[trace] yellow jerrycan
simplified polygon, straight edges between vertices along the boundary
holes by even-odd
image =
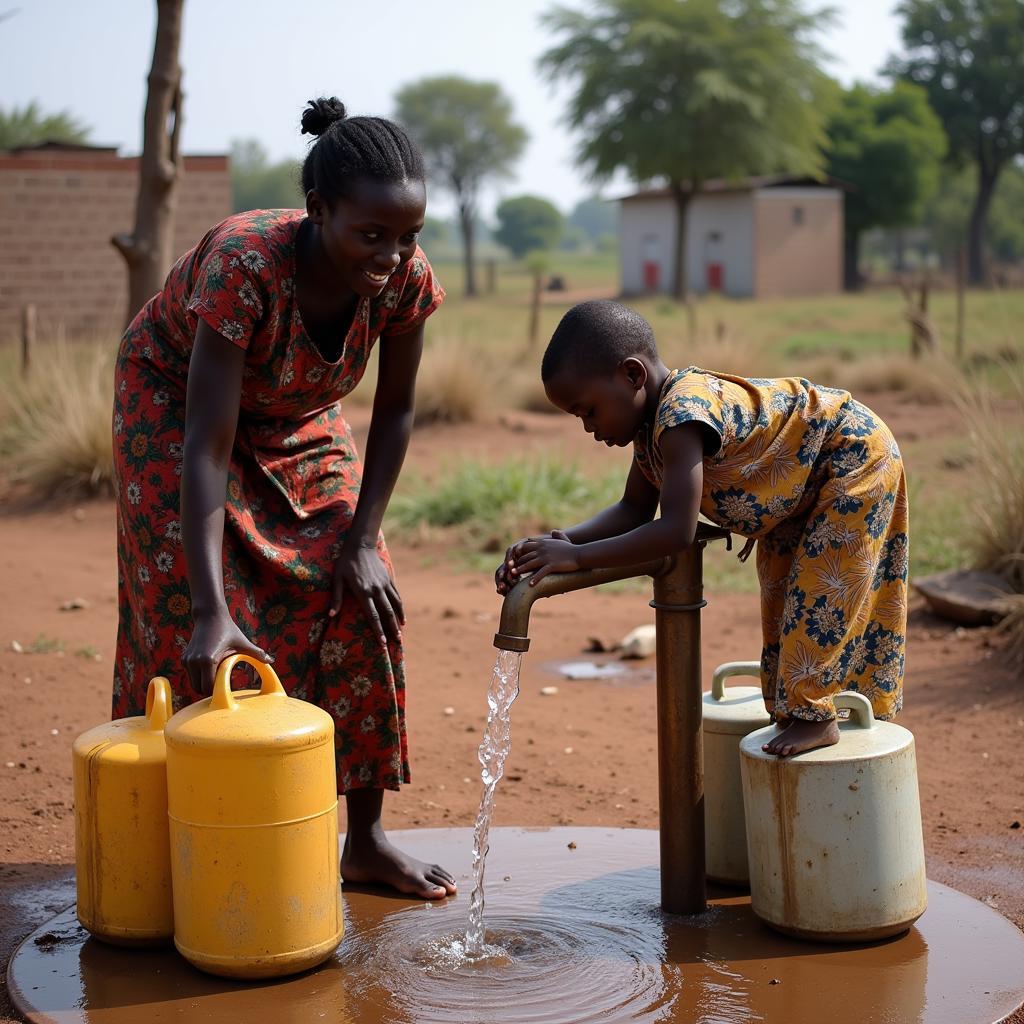
[[[237,978],[265,978],[301,972],[327,959],[341,940],[344,929],[340,888],[334,726],[329,714],[309,703],[288,696],[273,668],[245,655],[231,655],[219,665],[212,696],[179,711],[166,726],[168,795],[176,948],[191,964],[209,973]],[[231,672],[240,661],[252,665],[261,680],[261,689],[231,692]]]
[[[73,771],[75,818],[77,917],[82,926],[97,938],[119,945],[153,945],[171,941],[174,932],[167,816],[166,760],[164,726],[172,712],[172,692],[167,678],[157,676],[149,682],[145,714],[103,724],[81,734],[73,744]]]

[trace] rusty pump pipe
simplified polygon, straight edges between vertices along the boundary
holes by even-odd
[[[624,579],[648,575],[653,577],[654,598],[650,603],[656,614],[656,655],[661,905],[664,912],[693,915],[706,909],[704,818],[700,609],[704,606],[702,568],[703,549],[710,541],[729,538],[729,531],[700,522],[694,544],[677,555],[631,566],[548,575],[532,588],[524,578],[505,595],[494,647],[523,653],[529,649],[529,615],[535,600]]]

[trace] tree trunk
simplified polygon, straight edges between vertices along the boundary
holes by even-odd
[[[862,283],[859,266],[860,231],[847,227],[844,233],[844,264],[843,268],[844,282],[844,289],[851,292],[860,290]]]
[[[688,286],[686,256],[687,226],[686,222],[688,208],[697,191],[695,186],[687,188],[679,182],[672,182],[669,187],[674,201],[676,213],[675,253],[672,295],[681,302],[686,302],[688,298]]]
[[[979,158],[977,191],[971,212],[968,229],[968,280],[973,285],[982,285],[987,283],[987,264],[985,248],[987,217],[1000,171],[1001,165],[981,154]]]
[[[459,202],[459,216],[463,242],[465,278],[465,296],[474,298],[477,294],[475,272],[474,233],[474,214],[472,202]]]
[[[157,24],[151,69],[149,73],[135,222],[133,233],[113,235],[111,242],[120,251],[128,266],[129,294],[126,324],[130,321],[152,295],[159,291],[173,259],[173,226],[177,185],[181,170],[179,142],[182,113],[181,71],[178,59],[184,0],[157,0]]]

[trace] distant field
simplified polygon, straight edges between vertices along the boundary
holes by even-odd
[[[941,357],[912,362],[902,295],[895,289],[858,294],[756,301],[700,297],[688,308],[663,297],[629,300],[652,323],[665,361],[674,367],[694,364],[749,376],[802,375],[821,383],[845,386],[872,405],[875,396],[888,409],[906,410],[912,426],[900,436],[909,469],[914,529],[914,571],[919,574],[968,562],[968,541],[977,512],[980,451],[950,397],[965,388],[995,399],[996,418],[1006,417],[1006,436],[1020,436],[1024,421],[1013,389],[1024,370],[1020,324],[1024,323],[1024,291],[980,291],[968,293],[964,363],[952,363],[956,304],[952,292],[933,293],[930,311],[940,339]],[[582,298],[617,295],[618,275],[615,255],[556,254],[549,274],[562,277],[566,291],[544,292],[540,338],[531,349],[527,339],[532,278],[520,264],[498,264],[496,292],[465,300],[461,264],[441,259],[433,265],[448,292],[448,301],[430,323],[420,386],[443,419],[494,419],[502,408],[546,409],[537,371],[545,342],[568,306]],[[61,490],[70,477],[60,467],[75,465],[74,479],[109,473],[109,407],[102,382],[116,337],[59,346],[40,344],[30,387],[22,386],[17,346],[0,346],[0,456],[21,472],[29,454],[54,490]],[[478,496],[491,515],[447,527],[463,548],[488,533],[515,534],[518,521],[535,530],[537,517],[524,509],[551,503],[525,482],[519,508],[496,513],[500,503],[482,491]],[[430,495],[408,474],[400,481],[392,518],[401,516],[405,526]],[[754,585],[753,574],[717,557],[709,565],[711,584],[744,590]],[[349,402],[365,406],[373,397],[374,364]],[[612,485],[592,472],[593,478],[565,485],[603,494]],[[474,471],[455,445],[452,474]],[[494,559],[478,550],[469,562],[483,566]],[[478,283],[485,290],[488,274],[481,261]],[[515,453],[495,452],[495,463]]]

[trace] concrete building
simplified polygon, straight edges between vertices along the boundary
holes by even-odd
[[[843,184],[782,175],[735,181],[708,181],[687,210],[686,260],[688,288],[699,295],[717,291],[735,297],[770,297],[832,293],[842,289],[843,211]],[[670,293],[675,273],[676,207],[667,189],[645,189],[621,199],[619,229],[621,290],[624,295]]]
[[[36,309],[39,339],[90,334],[120,334],[127,300],[127,270],[123,259],[110,243],[111,235],[133,229],[138,178],[138,158],[121,158],[114,148],[47,144],[0,154],[0,341],[6,341],[19,334],[23,308],[31,303]],[[196,243],[213,225],[231,213],[231,187],[228,156],[185,156],[175,215],[174,252],[176,257]]]

